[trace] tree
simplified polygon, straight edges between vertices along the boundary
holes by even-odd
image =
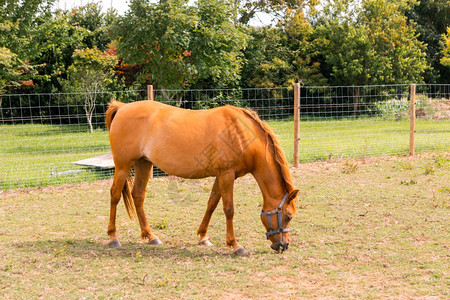
[[[249,46],[244,50],[245,62],[243,69],[243,75],[242,86],[247,87],[272,87],[285,86],[286,81],[289,81],[288,77],[293,74],[293,68],[289,61],[289,57],[287,49],[283,42],[282,36],[280,30],[276,28],[271,28],[262,27],[249,29],[250,37]]]
[[[403,11],[407,2],[382,0],[363,0],[359,8],[356,2],[344,1],[335,1],[331,3],[319,18],[315,29],[316,43],[321,49],[321,53],[324,62],[322,72],[330,74],[330,84],[336,85],[396,84],[400,83],[423,82],[423,74],[427,67],[424,50],[426,46],[417,39],[415,29],[408,25]]]
[[[51,17],[51,7],[54,1],[52,0],[9,0],[0,4],[1,8],[0,11],[0,47],[4,47],[10,49],[13,53],[17,54],[20,59],[27,60],[23,58],[27,58],[34,51],[33,43],[31,40],[33,30],[41,24],[45,20]]]
[[[84,108],[89,127],[91,134],[93,131],[92,118],[97,100],[98,92],[103,90],[108,85],[112,83],[114,73],[113,68],[117,63],[117,57],[113,51],[107,51],[103,52],[95,47],[91,49],[76,49],[73,55],[74,64],[68,68],[69,82],[66,83],[72,92],[82,93]]]
[[[19,74],[18,68],[20,64],[17,55],[12,52],[8,48],[0,47],[0,94],[4,92],[6,88],[12,85],[17,85],[16,81]]]
[[[304,84],[313,85],[322,85],[326,83],[326,79],[319,73],[319,64],[315,58],[316,52],[312,43],[312,35],[313,29],[310,24],[301,11],[293,15],[285,16],[275,27],[266,27],[252,28],[250,31],[251,40],[248,47],[245,50],[246,63],[243,71],[244,75],[243,86],[266,87],[292,86],[294,82],[301,80]]]
[[[418,4],[410,7],[406,10],[406,14],[411,24],[416,30],[418,34],[418,39],[427,45],[426,50],[427,63],[432,67],[427,69],[424,75],[426,83],[450,83],[450,69],[439,63],[442,57],[442,49],[441,36],[446,33],[447,28],[450,23],[450,6],[448,0],[421,0]]]
[[[81,49],[86,47],[83,41],[89,34],[88,30],[78,25],[70,22],[70,15],[78,13],[76,11],[66,12],[60,11],[50,18],[46,20],[32,31],[32,35],[31,42],[34,52],[27,57],[27,61],[32,65],[36,66],[36,72],[29,73],[29,77],[35,82],[36,86],[35,91],[44,92],[50,92],[61,91],[62,87],[60,83],[60,79],[67,79],[67,69],[73,64],[73,54],[76,49]]]
[[[189,6],[187,0],[166,0],[157,4],[146,1],[131,1],[129,10],[114,27],[118,44],[118,55],[124,58],[124,63],[140,65],[141,69],[139,79],[141,83],[150,82],[160,89],[182,89],[201,80],[211,80],[217,83],[222,82],[226,84],[238,81],[241,63],[240,56],[240,50],[246,45],[245,36],[240,28],[233,25],[233,14],[228,5],[228,1],[209,0],[198,1],[197,6]]]
[[[365,85],[415,83],[423,83],[423,75],[428,66],[425,59],[425,45],[417,39],[417,35],[413,27],[408,24],[404,11],[408,6],[408,0],[362,0],[359,6],[357,1],[344,0],[328,1],[324,9],[317,18],[315,32],[316,39],[315,43],[320,50],[321,72],[328,78],[331,85],[358,86],[352,90],[353,96],[347,100],[353,104],[353,113],[358,114],[360,99],[360,86]]]
[[[404,13],[408,6],[408,1],[372,0],[367,0],[362,2],[362,11],[360,15],[359,23],[363,26],[367,28],[369,40],[381,62],[378,66],[379,70],[375,78],[380,83],[419,83],[423,82],[423,76],[425,72],[429,67],[426,61],[426,45],[418,39],[418,35],[413,27],[407,23],[407,19]]]
[[[66,79],[68,69],[73,63],[74,56],[73,55],[76,49],[92,48],[96,47],[102,51],[107,49],[111,39],[109,35],[107,20],[112,21],[116,17],[113,11],[106,14],[101,13],[101,7],[97,4],[86,4],[88,5],[69,11],[56,11],[54,15],[50,18],[45,19],[44,22],[34,29],[32,33],[32,43],[35,48],[34,52],[29,59],[33,64],[41,66],[33,77],[33,79],[41,90],[46,91],[61,91],[60,79]]]
[[[189,33],[195,25],[196,19],[185,0],[170,0],[155,4],[151,4],[146,1],[132,1],[127,12],[114,27],[113,31],[117,33],[116,38],[119,42],[117,52],[123,59],[125,63],[140,65],[141,69],[138,79],[141,83],[151,82],[156,86],[162,89],[179,89],[188,81],[192,80],[192,66],[188,58],[191,54],[189,50]]]
[[[445,67],[450,68],[450,27],[447,27],[447,33],[442,35],[443,47],[442,52],[443,56],[440,61],[441,64]]]
[[[112,10],[108,10],[106,14],[102,12],[102,7],[97,3],[89,3],[85,5],[73,10],[68,16],[69,23],[73,26],[78,26],[85,29],[87,34],[83,37],[83,43],[86,48],[91,48],[96,47],[102,51],[108,50],[108,44],[112,43],[111,34],[111,27],[112,25],[118,17],[116,11]]]
[[[188,58],[191,54],[189,50],[189,34],[197,21],[191,8],[187,7],[187,0],[170,0],[155,4],[151,4],[146,1],[131,1],[128,12],[119,21],[113,29],[117,34],[116,38],[119,42],[118,47],[118,54],[123,58],[125,63],[132,64],[137,64],[141,66],[141,73],[138,79],[141,83],[151,82],[161,89],[179,89],[188,81],[192,81],[193,67]]]
[[[277,23],[277,21],[285,18],[289,18],[291,15],[295,15],[302,12],[304,10],[315,11],[315,6],[319,4],[321,0],[286,0],[282,1],[278,0],[269,0],[265,1],[259,0],[243,0],[234,2],[238,4],[239,18],[239,22],[247,25],[250,21],[253,18],[259,13],[264,13],[270,15],[272,18],[272,22]]]
[[[53,0],[12,0],[5,3],[0,11],[0,47],[9,49],[24,65],[20,77],[20,82],[32,82],[33,92],[45,92],[62,91],[61,80],[67,78],[67,69],[73,62],[72,55],[75,49],[91,48],[95,46],[104,51],[110,41],[108,27],[110,22],[114,20],[115,16],[113,12],[103,14],[98,4],[90,4],[70,11],[52,10]]]
[[[0,69],[2,85],[0,88],[11,90],[20,86],[20,82],[29,82],[29,80],[36,70],[36,66],[30,62],[30,57],[35,54],[37,45],[32,41],[35,30],[47,19],[51,17],[50,9],[53,2],[52,0],[12,0],[1,4],[0,15]]]
[[[207,80],[215,87],[225,87],[238,84],[243,63],[241,50],[246,47],[248,37],[242,28],[236,26],[233,22],[234,11],[228,1],[212,0],[199,0],[197,4],[197,15],[198,21],[192,31],[189,43],[189,50],[191,53],[189,59],[194,67],[197,78],[194,78],[194,83],[200,80]]]

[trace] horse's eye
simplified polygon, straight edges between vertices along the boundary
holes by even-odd
[[[286,222],[290,222],[292,219],[292,217],[290,216],[286,216]]]

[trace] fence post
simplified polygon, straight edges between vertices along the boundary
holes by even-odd
[[[296,169],[299,165],[299,135],[300,103],[300,83],[295,83],[294,86],[294,146],[293,161],[293,165]]]
[[[147,97],[149,101],[153,101],[154,100],[153,85],[147,85]],[[153,163],[150,169],[150,179],[153,179],[154,177],[154,168]]]
[[[154,100],[153,85],[147,85],[147,96],[148,100],[152,101]]]
[[[415,84],[411,84],[410,89],[410,138],[409,151],[409,155],[412,156],[415,154],[415,121],[416,117],[415,112],[415,104],[416,86]]]

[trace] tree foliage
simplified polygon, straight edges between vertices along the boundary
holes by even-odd
[[[441,59],[440,58],[440,63],[445,67],[450,68],[450,27],[447,27],[447,31],[445,35],[444,33],[442,36],[443,45],[442,54],[443,55]]]
[[[324,61],[323,70],[325,74],[329,74],[330,83],[334,85],[357,85],[423,82],[423,74],[427,67],[425,56],[425,45],[417,39],[417,34],[412,26],[407,23],[406,16],[401,12],[407,3],[401,1],[377,0],[363,0],[360,7],[356,7],[354,1],[351,6],[349,1],[331,1],[318,19],[315,31],[316,43],[321,49],[320,51]]]
[[[262,87],[268,87],[291,86],[295,82],[301,81],[305,84],[310,85],[326,85],[326,79],[320,74],[319,69],[320,64],[315,58],[316,53],[311,40],[311,33],[312,29],[307,22],[291,23],[284,28],[280,27],[274,28],[255,28],[250,31],[251,39],[248,47],[245,52],[246,63],[243,70],[243,86]]]
[[[246,47],[247,43],[248,37],[242,28],[233,24],[233,11],[231,8],[230,2],[217,0],[199,0],[197,6],[197,11],[198,21],[192,32],[189,47],[191,54],[190,58],[195,70],[194,71],[197,75],[197,79],[204,81],[208,80],[213,86],[224,87],[237,84],[240,79],[240,73],[242,65],[242,50]]]
[[[73,10],[51,10],[55,0],[9,0],[0,3],[0,92],[50,92],[67,91],[70,84],[80,90],[84,79],[81,75],[88,66],[97,70],[102,69],[95,66],[105,51],[117,51],[115,75],[109,78],[111,84],[102,83],[101,88],[106,89],[121,86],[123,76],[129,86],[152,84],[158,89],[178,89],[236,87],[270,87],[289,86],[301,80],[305,85],[360,85],[423,82],[448,82],[450,75],[448,63],[448,42],[449,6],[446,0],[324,0],[305,0],[239,0],[199,0],[195,1],[181,0],[152,1],[148,0],[132,0],[126,14],[120,17],[113,11],[103,12],[99,4],[89,4]],[[267,13],[273,19],[270,25],[258,27],[249,25],[259,12]]]
[[[425,45],[417,39],[417,34],[412,25],[408,23],[404,11],[412,4],[407,0],[363,0],[359,2],[347,0],[326,1],[324,9],[315,16],[314,25],[314,43],[317,47],[321,73],[326,77],[331,85],[342,86],[359,86],[348,91],[352,94],[348,101],[352,103],[354,116],[359,113],[361,86],[368,85],[418,83],[423,82],[423,74],[428,67],[425,57]]]
[[[227,1],[209,0],[199,0],[196,6],[189,6],[187,0],[167,0],[156,4],[145,1],[131,1],[130,9],[115,26],[116,37],[119,42],[118,53],[126,63],[132,63],[140,65],[142,69],[140,78],[141,82],[150,82],[163,89],[180,89],[202,80],[210,80],[217,85],[227,85],[235,83],[239,78],[239,72],[241,64],[240,51],[245,45],[245,34],[233,24],[233,13],[229,6]]]
[[[19,87],[21,82],[29,82],[29,73],[35,70],[29,62],[29,57],[34,54],[35,46],[32,40],[33,33],[42,23],[47,18],[51,17],[49,11],[53,1],[39,0],[13,0],[5,2],[0,2],[0,37],[0,92],[6,88],[11,89]]]
[[[67,70],[73,63],[72,55],[75,49],[98,47],[100,49],[106,49],[106,45],[111,41],[108,31],[108,22],[114,19],[110,14],[104,15],[97,4],[89,4],[81,8],[68,11],[52,11],[51,7],[54,1],[50,0],[26,0],[22,1],[8,1],[0,12],[0,46],[8,49],[18,57],[26,65],[21,72],[21,81],[31,81],[34,92],[42,92],[61,91],[60,81],[67,78]]]
[[[450,5],[448,0],[420,0],[418,4],[409,7],[405,12],[406,15],[418,33],[418,39],[426,45],[426,55],[427,61],[431,68],[427,69],[424,75],[426,82],[433,83],[450,83],[450,68],[443,65],[440,62],[443,56],[442,50],[443,46],[441,37],[445,34],[450,22]]]
[[[5,91],[5,88],[12,86],[17,85],[16,81],[20,73],[18,70],[20,63],[18,59],[17,55],[7,48],[3,47],[0,47],[0,94]]]
[[[52,0],[9,0],[5,2],[0,2],[0,31],[0,46],[8,49],[19,56],[23,60],[32,54],[35,49],[35,45],[31,39],[33,36],[33,32],[47,19],[52,18],[51,7],[54,1]]]
[[[239,21],[243,24],[248,24],[253,18],[257,17],[257,13],[263,13],[267,14],[271,16],[273,22],[287,18],[300,13],[304,10],[307,9],[311,11],[315,11],[315,6],[319,4],[320,0],[269,0],[265,1],[261,0],[243,0],[234,2],[237,3],[239,12]]]

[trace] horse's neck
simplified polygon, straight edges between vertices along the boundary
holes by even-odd
[[[252,173],[260,188],[263,195],[264,202],[263,207],[264,211],[271,210],[276,208],[284,195],[287,191],[284,183],[282,175],[280,173],[281,171],[277,164],[269,162],[272,160],[266,161],[268,160],[264,159],[259,161],[257,166]]]

